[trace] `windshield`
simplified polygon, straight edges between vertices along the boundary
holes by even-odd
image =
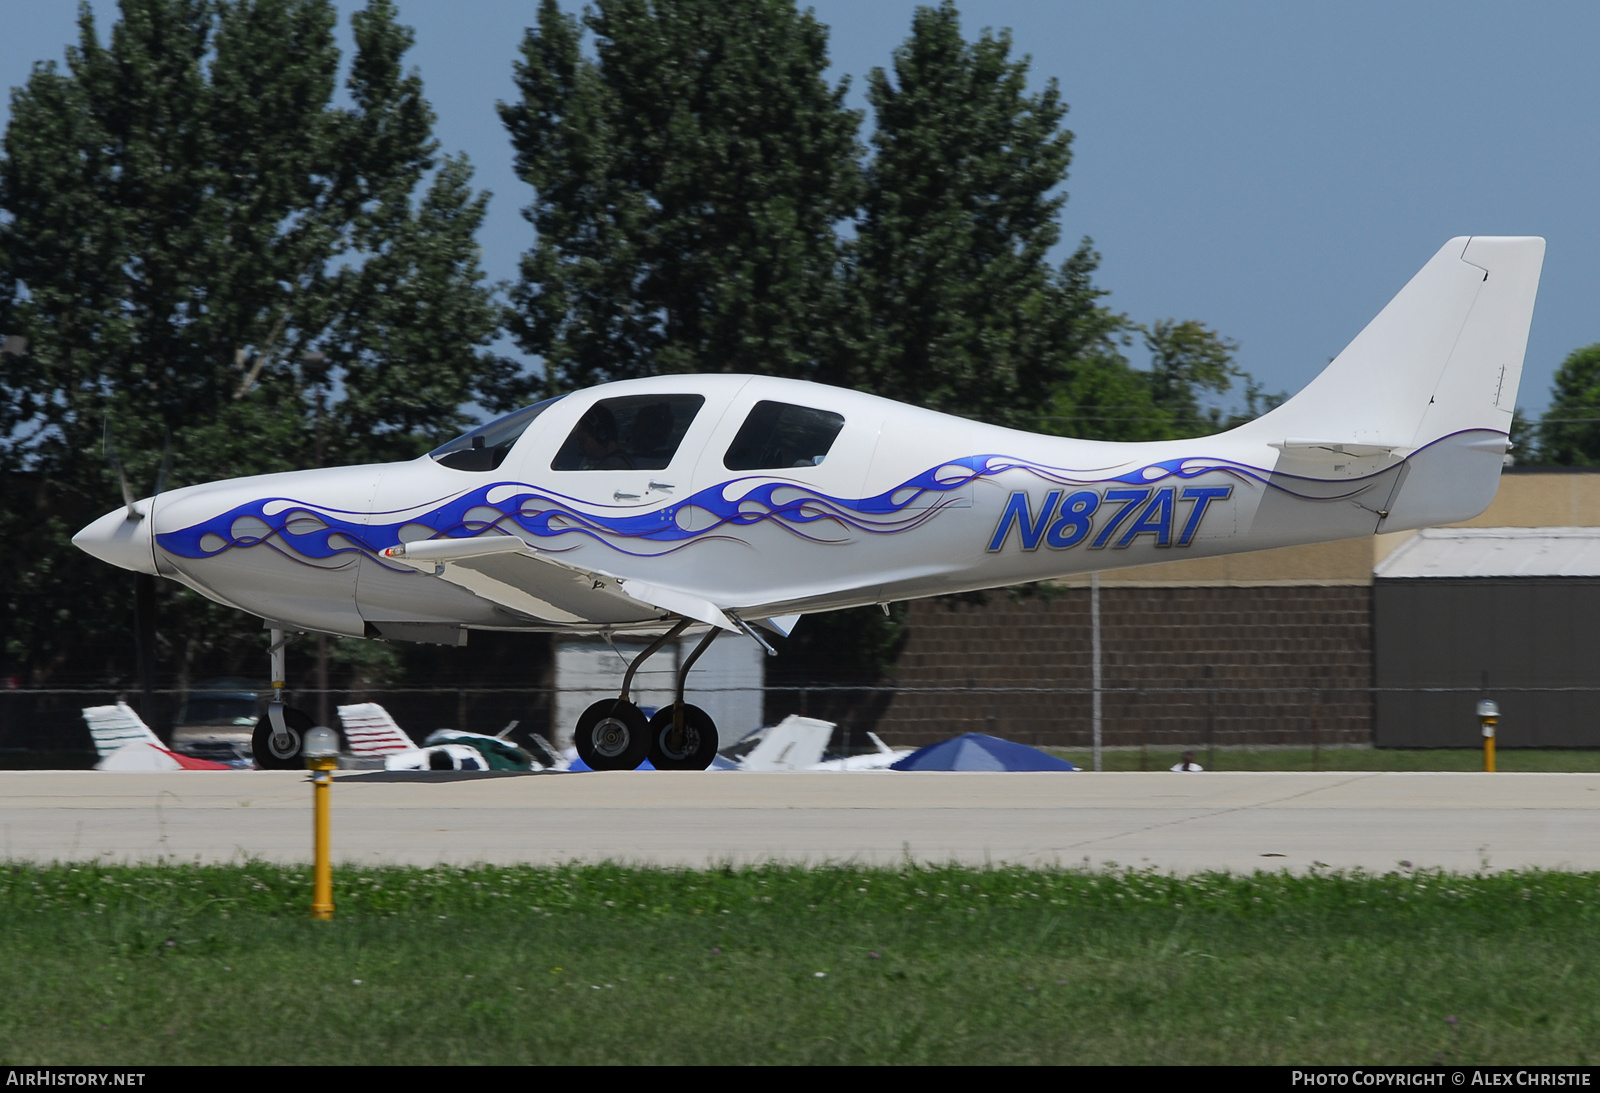
[[[558,396],[518,410],[471,430],[429,453],[431,457],[444,466],[463,471],[488,471],[496,469],[502,464],[516,442],[534,420],[563,396]]]

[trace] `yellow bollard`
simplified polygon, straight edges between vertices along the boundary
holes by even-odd
[[[1477,709],[1483,739],[1484,753],[1484,772],[1496,772],[1495,749],[1496,729],[1499,714],[1497,702],[1485,699],[1478,702]]]
[[[314,796],[314,856],[312,917],[317,920],[330,920],[333,916],[331,865],[331,832],[330,809],[332,771],[337,769],[337,736],[332,730],[318,726],[307,732],[302,751],[311,772]]]

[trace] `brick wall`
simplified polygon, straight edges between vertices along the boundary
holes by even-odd
[[[1371,741],[1371,590],[1366,586],[1101,588],[1105,744],[1173,748],[1236,744],[1311,744],[1366,743]],[[929,599],[911,603],[905,641],[894,672],[898,689],[883,706],[874,729],[891,745],[921,745],[971,730],[1035,745],[1086,746],[1091,742],[1091,695],[1042,693],[1028,688],[1089,688],[1091,684],[1090,592],[1084,588],[1018,600],[998,591],[983,604]],[[994,687],[997,691],[918,693],[911,687]]]

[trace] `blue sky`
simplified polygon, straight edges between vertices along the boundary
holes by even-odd
[[[1099,279],[1111,305],[1139,322],[1168,317],[1200,319],[1240,343],[1239,362],[1272,390],[1297,391],[1339,351],[1448,237],[1471,233],[1544,235],[1549,246],[1519,402],[1536,413],[1547,404],[1552,371],[1573,348],[1600,341],[1600,72],[1592,54],[1600,36],[1600,4],[1439,2],[1306,4],[970,0],[959,5],[969,38],[982,27],[1011,28],[1016,53],[1031,55],[1034,87],[1058,79],[1076,140],[1063,223],[1064,247],[1090,235],[1104,258]],[[400,0],[401,17],[418,32],[411,60],[422,72],[445,150],[469,153],[480,185],[494,193],[482,239],[486,271],[495,280],[511,279],[532,232],[518,212],[531,195],[512,173],[510,148],[493,106],[512,94],[511,67],[523,29],[535,17],[533,0]],[[858,107],[866,71],[888,63],[917,5],[896,0],[818,0],[815,15],[830,28],[834,78],[850,74]],[[58,59],[74,34],[75,3],[0,0],[0,83],[20,85],[36,60]],[[95,3],[103,25],[115,6]]]

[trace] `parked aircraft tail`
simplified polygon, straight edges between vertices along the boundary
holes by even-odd
[[[114,705],[83,708],[82,715],[88,727],[99,757],[104,759],[129,744],[144,743],[161,747],[162,743],[158,737],[127,704],[119,700]]]
[[[418,746],[398,725],[384,707],[376,703],[357,703],[338,707],[337,712],[344,729],[351,754],[359,758],[382,758],[392,754],[416,750]]]
[[[225,764],[179,754],[165,747],[156,735],[131,708],[119,700],[115,705],[83,708],[82,713],[100,758],[95,769],[117,771],[226,770],[230,768]]]
[[[750,735],[761,736],[756,746],[738,760],[740,768],[749,771],[805,770],[820,762],[835,728],[833,723],[790,714],[776,725]]]
[[[1468,519],[1482,511],[1493,498],[1508,441],[1545,247],[1543,238],[1478,236],[1452,238],[1319,376],[1291,400],[1237,431],[1241,438],[1263,441],[1283,451],[1279,471],[1313,474],[1315,465],[1362,460],[1373,468],[1402,459],[1406,464],[1377,530],[1389,531]]]

